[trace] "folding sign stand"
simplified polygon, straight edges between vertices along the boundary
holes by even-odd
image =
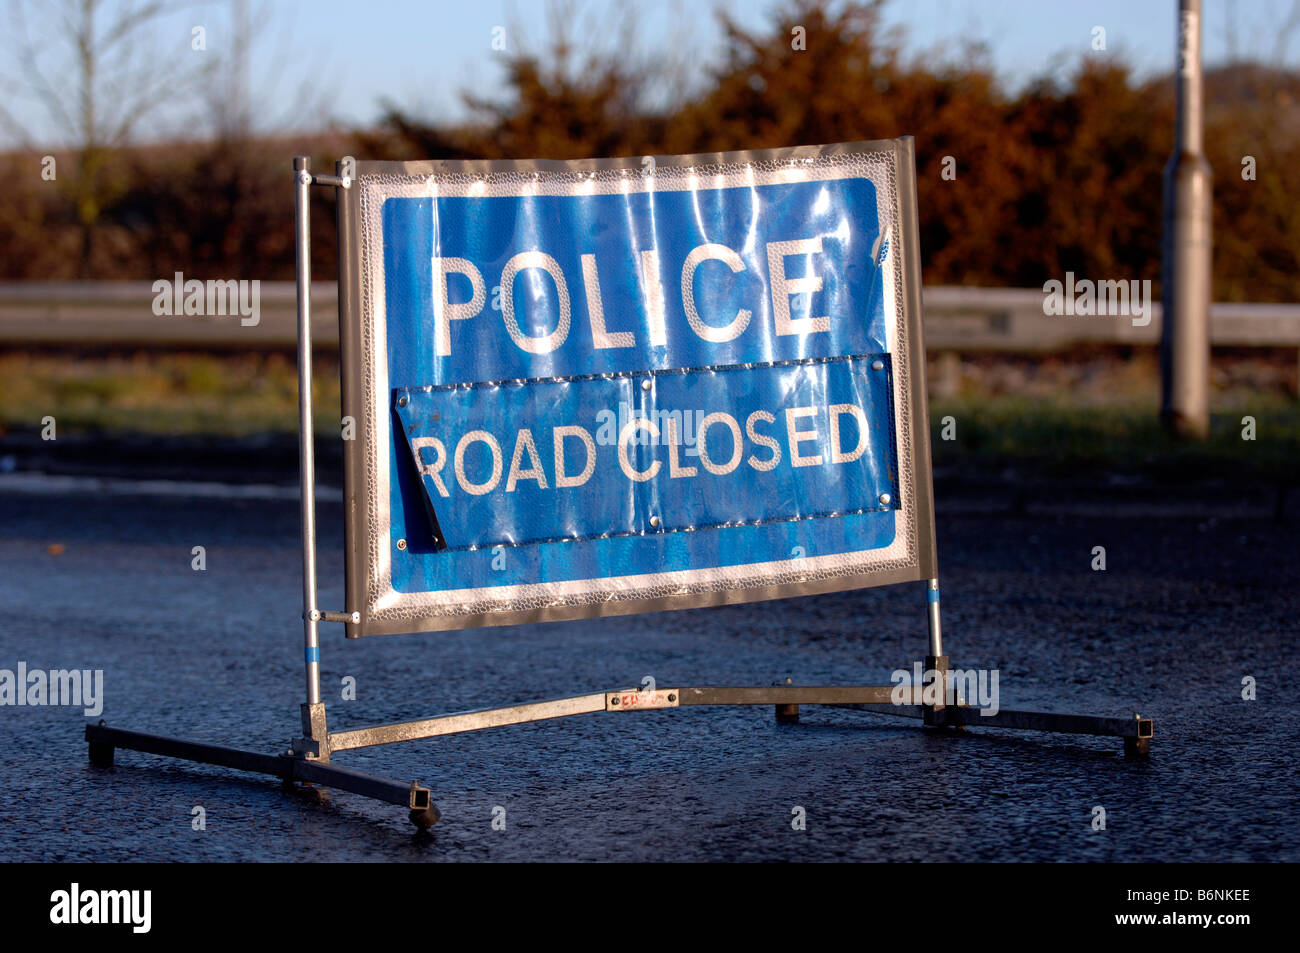
[[[355,196],[344,206],[358,182],[341,162],[333,175],[312,175],[307,157],[295,158],[296,208],[300,461],[306,702],[301,705],[302,735],[285,754],[272,755],[127,731],[101,723],[85,727],[91,762],[100,767],[111,766],[117,747],[276,776],[284,782],[332,787],[403,806],[418,827],[429,828],[439,817],[429,788],[373,776],[332,763],[332,756],[352,749],[597,712],[635,712],[687,706],[728,705],[772,705],[778,721],[798,721],[800,705],[816,705],[870,710],[919,718],[926,728],[959,730],[975,726],[1122,737],[1126,755],[1148,754],[1153,720],[1136,716],[1130,719],[1003,710],[987,715],[946,691],[949,664],[942,647],[938,579],[924,579],[928,604],[929,647],[922,684],[901,691],[906,704],[898,704],[900,689],[894,686],[802,686],[789,683],[747,687],[686,687],[605,691],[547,701],[443,715],[417,721],[330,732],[320,686],[319,624],[323,621],[355,626],[362,622],[362,611],[321,611],[317,605],[313,438],[310,288],[309,190],[313,184],[334,188],[340,201],[340,316],[345,325],[351,318],[354,295],[346,225],[354,225]],[[921,405],[912,411],[920,425],[913,450],[923,455],[918,475],[929,507],[928,417],[924,405],[924,353],[917,322],[910,366],[920,379],[912,382]],[[904,283],[910,311],[919,316],[918,236],[903,216],[901,245],[909,260]],[[901,160],[897,172],[903,202],[915,202],[910,138],[886,143]],[[781,155],[803,156],[811,153],[794,150]],[[405,551],[405,538],[395,548]]]

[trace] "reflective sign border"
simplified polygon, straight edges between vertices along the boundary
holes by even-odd
[[[691,169],[705,177],[711,167],[757,164],[798,166],[821,158],[868,153],[882,157],[894,175],[894,189],[878,188],[878,201],[897,200],[887,219],[897,224],[900,254],[890,254],[894,314],[885,321],[896,366],[894,399],[900,494],[896,548],[885,560],[845,561],[844,555],[782,560],[712,571],[670,572],[628,578],[428,593],[396,593],[391,582],[388,504],[391,429],[383,321],[377,319],[376,286],[382,284],[380,209],[396,183],[435,176],[483,176],[520,173],[573,179],[577,174],[616,170],[642,175],[643,157],[566,161],[549,160],[358,162],[352,188],[338,190],[339,294],[342,408],[357,424],[357,439],[344,442],[345,574],[347,612],[357,612],[361,621],[345,626],[349,638],[693,608],[791,597],[936,578],[937,567],[921,300],[920,256],[913,139],[903,139],[724,153],[653,157],[655,171]]]

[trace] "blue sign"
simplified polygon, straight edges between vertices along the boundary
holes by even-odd
[[[887,354],[764,365],[397,389],[394,405],[429,505],[435,544],[461,549],[679,532],[887,511],[898,496],[892,443],[889,439],[890,393]]]
[[[494,594],[508,618],[547,618],[672,606],[671,595],[715,594],[683,603],[729,602],[724,590],[838,572],[861,579],[872,559],[899,560],[899,512],[908,495],[898,441],[898,343],[904,332],[895,286],[896,197],[869,159],[847,164],[806,160],[796,168],[729,167],[716,175],[667,164],[648,177],[638,169],[546,174],[440,174],[359,176],[364,234],[377,237],[361,270],[374,332],[364,380],[377,416],[373,465],[381,498],[370,533],[371,591],[375,609],[409,603],[421,629],[495,621]]]
[[[387,199],[382,210],[391,384],[403,386],[719,366],[871,353],[886,350],[880,261],[887,251],[877,221],[875,185],[865,178],[795,184],[622,194]]]

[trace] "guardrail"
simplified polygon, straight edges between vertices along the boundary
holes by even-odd
[[[156,296],[151,282],[0,282],[0,346],[32,345],[61,346],[65,345],[219,349],[291,349],[296,346],[296,295],[294,282],[259,282],[257,324],[245,326],[240,316],[156,315],[153,306]],[[333,281],[312,283],[313,343],[325,348],[338,348],[337,285]]]
[[[1038,289],[973,288],[952,286],[932,286],[924,288],[924,327],[927,350],[1053,351],[1084,342],[1127,345],[1159,345],[1163,310],[1158,302],[1152,305],[1150,322],[1144,326],[1135,325],[1130,316],[1065,316],[1044,314],[1044,293]],[[1262,347],[1300,347],[1300,304],[1216,303],[1211,306],[1211,344],[1218,346]]]
[[[153,310],[155,295],[151,282],[0,282],[0,346],[119,346],[211,349],[292,348],[296,340],[295,288],[293,282],[260,282],[258,323],[246,327],[239,316],[157,316]],[[1082,343],[1133,345],[1158,345],[1162,310],[1154,303],[1150,323],[1139,328],[1128,316],[1051,316],[1044,314],[1041,290],[932,286],[924,288],[924,329],[927,348],[931,353],[952,351],[1051,352]],[[1217,346],[1264,347],[1300,347],[1300,304],[1216,303],[1211,308],[1211,342]],[[323,348],[338,348],[337,295],[335,282],[317,282],[312,284],[313,344]]]

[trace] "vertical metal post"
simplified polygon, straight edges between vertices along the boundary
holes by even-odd
[[[1211,169],[1203,153],[1203,94],[1201,48],[1201,0],[1180,0],[1178,26],[1177,126],[1174,152],[1164,170],[1164,207],[1162,273],[1163,322],[1161,348],[1162,399],[1161,418],[1166,428],[1180,435],[1201,438],[1208,434],[1209,321],[1212,255]]]
[[[939,583],[937,578],[928,580],[927,592],[929,631],[929,654],[936,657],[943,656],[940,616],[940,598]]]
[[[927,581],[927,597],[929,632],[929,653],[925,658],[923,686],[934,685],[933,691],[937,692],[937,701],[922,704],[923,721],[926,726],[935,727],[946,724],[946,696],[948,680],[948,658],[943,655],[940,616],[940,594],[938,578],[933,578]]]
[[[316,535],[314,505],[314,466],[312,392],[312,361],[310,287],[311,283],[309,202],[312,179],[309,157],[294,158],[295,182],[297,314],[299,389],[299,441],[301,513],[303,571],[303,610],[307,705],[320,704],[319,641],[316,568]]]

